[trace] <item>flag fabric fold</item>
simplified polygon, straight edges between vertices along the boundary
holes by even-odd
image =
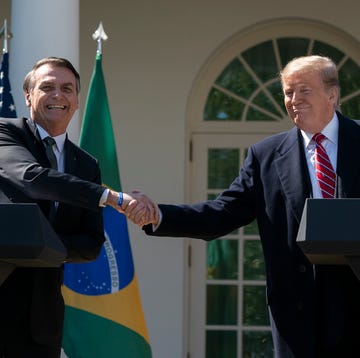
[[[152,355],[135,272],[128,231],[126,217],[109,207],[103,209],[105,235],[106,239],[98,259],[94,262],[83,264],[66,264],[63,291],[65,302],[65,314],[63,348],[68,358],[111,358],[115,357],[128,358],[150,358]],[[121,191],[120,177],[117,162],[116,149],[102,66],[102,54],[97,52],[94,70],[91,80],[86,104],[80,138],[80,146],[99,160],[103,183],[115,190]]]
[[[9,78],[9,52],[3,52],[2,59],[0,71],[0,117],[12,118],[16,118],[16,110],[12,94],[11,89]]]

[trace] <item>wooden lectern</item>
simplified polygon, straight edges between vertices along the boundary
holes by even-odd
[[[308,258],[313,264],[339,265],[349,265],[360,280],[360,199],[307,199],[305,204],[297,237],[297,243]]]
[[[0,286],[16,266],[35,267],[60,267],[66,258],[67,254],[66,249],[39,208],[37,204],[31,203],[18,204],[10,203],[0,203]]]

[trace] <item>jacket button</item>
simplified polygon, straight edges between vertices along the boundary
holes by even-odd
[[[306,268],[305,265],[299,265],[299,272],[303,273],[306,272]]]

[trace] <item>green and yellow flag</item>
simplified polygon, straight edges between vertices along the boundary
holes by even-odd
[[[105,207],[103,212],[106,241],[98,258],[95,262],[83,264],[65,264],[65,284],[63,288],[63,293],[65,301],[65,316],[63,348],[68,358],[150,358],[152,355],[135,272],[128,231],[126,217],[109,207]],[[80,137],[80,146],[99,160],[103,183],[115,190],[121,191],[120,177],[117,162],[116,148],[102,67],[102,54],[98,51],[96,55],[95,67],[90,84]]]

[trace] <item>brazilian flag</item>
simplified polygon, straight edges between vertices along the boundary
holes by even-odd
[[[135,272],[128,231],[126,217],[109,207],[105,207],[103,212],[105,233],[106,240],[98,259],[94,262],[82,264],[66,264],[63,291],[65,302],[65,322],[64,327],[63,350],[69,358],[119,358],[148,358],[152,355]],[[80,137],[80,146],[99,160],[103,183],[115,190],[121,191],[120,177],[117,162],[116,148],[102,67],[102,54],[97,51],[95,65],[89,89]]]

